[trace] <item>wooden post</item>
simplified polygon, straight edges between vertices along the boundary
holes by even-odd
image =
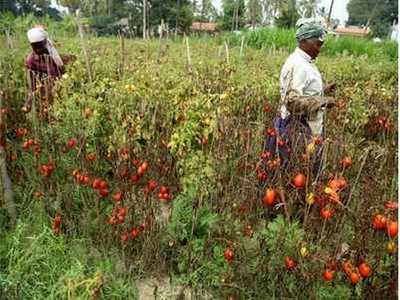
[[[332,0],[331,3],[329,11],[328,18],[327,23],[328,21],[328,28],[330,25],[330,21],[333,7],[334,1],[335,0]]]
[[[192,65],[190,51],[190,49],[188,37],[186,37],[186,43],[187,57],[188,67],[190,71],[192,67]]]
[[[240,51],[240,57],[244,56],[243,55],[244,41],[244,36],[242,36],[241,46]]]
[[[143,0],[143,38],[145,41],[147,37],[146,30],[147,24],[146,20],[147,10],[147,0]]]
[[[229,50],[228,45],[225,41],[226,56],[226,61],[228,65],[230,60],[229,57]]]

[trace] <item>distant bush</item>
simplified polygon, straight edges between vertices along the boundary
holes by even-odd
[[[380,43],[374,43],[372,40],[364,38],[344,37],[335,37],[329,36],[325,43],[322,52],[328,55],[332,55],[346,54],[358,56],[365,55],[369,57],[387,57],[391,60],[397,60],[397,51],[398,47],[396,43],[391,41],[384,41]],[[239,34],[231,33],[227,33],[219,37],[219,42],[227,41],[229,45],[240,46],[243,38],[246,45],[255,48],[286,49],[289,51],[293,51],[297,45],[295,37],[295,29],[264,28],[256,31],[246,31]]]
[[[76,23],[73,16],[67,15],[60,21],[56,21],[49,16],[37,17],[32,14],[27,15],[22,17],[16,17],[10,13],[6,13],[4,14],[0,14],[0,34],[23,34],[32,27],[37,24],[43,24],[51,35],[57,32],[58,36],[59,34],[66,35],[76,34],[77,30]]]

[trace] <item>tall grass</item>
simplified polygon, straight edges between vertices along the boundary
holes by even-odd
[[[137,291],[135,285],[121,278],[121,274],[116,278],[115,260],[108,258],[99,257],[99,253],[90,251],[84,239],[74,239],[68,242],[63,236],[55,236],[52,232],[46,216],[36,212],[35,217],[20,219],[15,231],[6,232],[0,231],[0,299],[87,299],[91,298],[108,299],[137,299]]]
[[[386,58],[393,61],[397,60],[398,54],[398,46],[395,42],[387,40],[377,43],[368,38],[340,37],[328,36],[328,37],[323,48],[323,53],[330,56],[341,55],[352,55],[357,56],[366,55],[372,58]],[[246,45],[258,49],[266,48],[279,49],[286,49],[289,51],[293,51],[297,45],[295,37],[295,29],[264,28],[257,31],[247,31],[239,33],[226,33],[217,38],[220,43],[226,41],[232,46],[240,46],[243,38]]]

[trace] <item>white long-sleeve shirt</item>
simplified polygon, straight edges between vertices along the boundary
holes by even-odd
[[[282,104],[280,109],[281,117],[284,118],[288,117],[290,113],[285,104],[287,95],[290,90],[299,96],[309,97],[310,96],[319,96],[317,97],[310,97],[310,101],[312,99],[323,97],[323,84],[321,75],[310,56],[305,52],[297,47],[294,52],[289,56],[282,68],[280,78],[280,89]],[[306,115],[306,119],[313,135],[322,136],[324,119],[324,107],[321,107],[312,113]]]

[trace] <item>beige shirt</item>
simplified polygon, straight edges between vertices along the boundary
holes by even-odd
[[[298,114],[305,115],[307,122],[311,129],[313,135],[322,135],[323,130],[324,116],[325,108],[320,106],[324,103],[323,84],[321,75],[310,56],[302,50],[297,47],[294,52],[289,56],[282,68],[280,78],[280,89],[282,104],[280,109],[281,117],[285,118],[295,111]],[[296,104],[295,110],[290,107],[291,102],[292,103]],[[300,98],[301,103],[298,102]]]

